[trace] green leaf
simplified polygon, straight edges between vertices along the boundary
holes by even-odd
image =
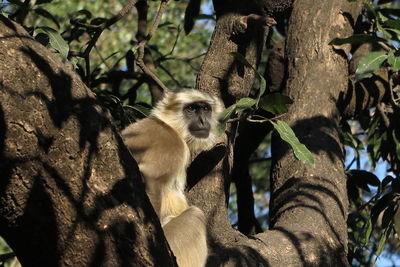
[[[376,224],[380,214],[388,207],[391,202],[393,198],[393,195],[389,193],[380,198],[371,209],[371,221],[374,225]]]
[[[256,104],[256,100],[252,98],[242,98],[236,103],[236,107],[238,112],[244,110],[251,108],[252,106]]]
[[[377,15],[379,22],[382,22],[383,23],[387,21],[388,19],[387,17],[380,12],[378,10]]]
[[[400,56],[399,52],[394,50],[390,50],[388,54],[388,62],[392,67],[394,72],[395,71],[399,71],[400,69]]]
[[[235,111],[236,109],[236,104],[234,104],[224,110],[220,115],[218,119],[218,120],[220,123],[224,123],[229,120],[229,119]]]
[[[380,185],[380,181],[376,175],[370,172],[362,170],[352,170],[348,172],[352,177],[354,180],[356,184],[368,184],[377,187]]]
[[[126,107],[134,110],[138,112],[144,116],[145,117],[147,117],[150,113],[150,109],[147,108],[140,105],[126,105],[123,107]]]
[[[387,185],[393,181],[394,181],[394,178],[392,176],[388,175],[382,180],[381,186],[383,190]]]
[[[382,218],[382,223],[381,225],[382,229],[388,229],[393,221],[393,218],[395,214],[396,210],[393,204],[391,204],[384,210]]]
[[[386,30],[394,29],[395,30],[400,30],[400,21],[398,20],[389,19],[387,20],[383,23],[383,26],[389,29]]]
[[[219,123],[217,127],[217,135],[218,137],[225,133],[226,127],[227,124],[225,123]]]
[[[356,75],[361,76],[365,75],[366,74],[371,73],[380,68],[382,64],[387,58],[388,56],[384,53],[386,52],[379,51],[377,52],[372,52],[362,57],[358,65],[358,67],[356,71]]]
[[[194,27],[195,21],[200,12],[201,0],[190,0],[187,7],[185,11],[184,24],[184,30],[186,34],[189,34],[193,28]]]
[[[383,37],[386,39],[391,39],[391,37],[390,33],[387,32],[382,26],[379,21],[376,21],[377,28],[380,33],[382,33]]]
[[[376,10],[375,9],[375,5],[374,5],[371,3],[367,3],[365,4],[364,5],[364,6],[369,16],[373,16],[371,17],[376,18],[377,16]]]
[[[335,38],[328,44],[333,45],[353,44],[362,44],[368,42],[374,42],[383,41],[384,39],[375,36],[364,34],[356,34],[346,38]]]
[[[267,111],[276,115],[280,114],[285,113],[288,111],[287,106],[288,104],[292,104],[293,102],[288,96],[278,93],[271,93],[273,94],[268,94],[264,96],[261,100],[260,104],[261,108]]]
[[[373,228],[373,224],[372,226],[371,220],[368,220],[367,225],[367,230],[365,236],[364,244],[365,246],[368,245],[368,242],[371,236]]]
[[[37,5],[41,4],[48,3],[52,2],[52,0],[37,0],[36,3]]]
[[[258,104],[262,95],[263,95],[266,89],[266,81],[264,77],[251,65],[243,55],[237,52],[230,52],[229,54],[233,56],[234,58],[240,62],[245,66],[252,69],[255,72],[258,77],[260,81],[260,87],[259,92],[257,98],[256,105],[258,108]]]
[[[69,48],[68,44],[57,31],[51,28],[47,27],[39,27],[37,31],[39,32],[41,31],[45,33],[49,36],[50,44],[50,46],[59,52],[63,57],[67,58],[69,50]]]
[[[379,241],[379,243],[376,253],[377,256],[379,256],[383,250],[387,237],[387,232],[386,230],[384,231],[383,232]]]
[[[396,212],[393,219],[394,221],[394,228],[397,234],[400,235],[400,208],[397,208]]]
[[[260,74],[257,71],[258,76],[260,80],[260,87],[259,92],[257,98],[256,105],[258,108],[259,102],[260,100],[262,95],[263,95],[266,90],[266,81],[264,77]]]
[[[35,13],[37,13],[37,14],[50,20],[56,24],[58,29],[59,27],[60,29],[60,26],[57,20],[51,13],[44,9],[40,7],[34,9]]]
[[[292,148],[297,159],[301,160],[304,164],[309,165],[313,165],[314,163],[314,159],[311,153],[306,147],[304,144],[300,143],[300,142],[293,131],[287,123],[281,120],[277,120],[276,123],[272,121],[271,122],[279,134],[282,139],[288,143]]]
[[[214,16],[215,15],[205,14],[199,14],[196,19],[199,20],[211,20],[215,21],[216,20]]]

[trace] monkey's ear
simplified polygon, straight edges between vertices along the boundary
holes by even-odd
[[[212,171],[217,164],[224,158],[227,153],[227,148],[225,144],[220,143],[215,146],[210,150],[201,152],[193,161],[189,166],[187,170],[187,186],[186,190],[188,191],[196,184],[205,176]]]

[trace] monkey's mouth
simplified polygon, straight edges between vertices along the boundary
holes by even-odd
[[[204,129],[200,129],[198,130],[192,130],[191,132],[194,137],[199,138],[208,138],[209,134],[209,130]]]

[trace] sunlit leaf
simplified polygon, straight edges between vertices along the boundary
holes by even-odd
[[[314,163],[314,159],[311,153],[306,147],[304,144],[300,143],[300,142],[293,131],[287,123],[281,120],[277,120],[276,123],[271,121],[274,127],[277,131],[282,139],[288,143],[292,148],[297,159],[301,160],[304,164],[309,165],[313,165]]]
[[[390,50],[388,54],[388,62],[392,67],[394,72],[400,70],[400,56],[399,52],[394,50]]]
[[[235,112],[236,108],[236,104],[234,104],[230,106],[224,110],[225,111],[221,113],[218,119],[221,123],[225,123],[232,115]]]
[[[390,33],[387,32],[380,23],[379,21],[376,21],[377,28],[380,33],[382,34],[385,39],[391,39],[391,37]]]
[[[236,104],[237,111],[240,111],[245,110],[250,108],[256,104],[256,100],[252,98],[241,98]]]
[[[379,256],[383,250],[387,237],[387,231],[383,231],[383,232],[380,238],[378,246],[376,253],[377,256]]]
[[[59,52],[63,57],[67,58],[69,50],[69,46],[68,44],[57,31],[51,28],[47,27],[41,27],[37,30],[38,32],[42,31],[48,35],[49,36],[49,40],[50,46]]]
[[[367,245],[371,236],[373,230],[373,226],[371,220],[368,220],[367,226],[367,230],[365,236],[364,245]]]
[[[356,71],[356,75],[362,75],[373,72],[381,67],[382,63],[386,60],[388,56],[383,51],[380,51],[376,52],[372,52],[362,57],[358,65],[358,67]]]

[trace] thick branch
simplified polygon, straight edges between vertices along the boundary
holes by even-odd
[[[140,266],[173,264],[172,257],[162,233],[162,229],[147,197],[136,165],[111,122],[108,112],[98,105],[89,89],[84,85],[76,74],[68,70],[45,48],[32,39],[23,28],[0,16],[0,67],[0,234],[12,248],[24,266]]]

